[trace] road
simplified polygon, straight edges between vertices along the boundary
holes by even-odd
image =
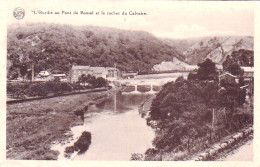
[[[251,140],[249,141],[237,149],[235,150],[230,154],[225,157],[226,158],[220,159],[223,161],[253,161],[253,140]]]

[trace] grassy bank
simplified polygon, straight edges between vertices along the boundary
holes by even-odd
[[[61,143],[66,141],[70,136],[67,133],[71,127],[78,125],[83,124],[82,113],[78,114],[80,110],[88,112],[85,107],[89,104],[98,103],[108,98],[111,92],[103,91],[105,92],[100,92],[57,97],[15,104],[7,105],[7,110],[6,117],[7,121],[6,126],[7,133],[6,134],[6,150],[7,159],[39,159],[44,160],[53,159],[57,159],[59,153],[50,149],[52,142],[57,141]]]

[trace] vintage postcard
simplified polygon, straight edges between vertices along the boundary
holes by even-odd
[[[215,2],[139,1],[103,1],[57,0],[49,2],[37,0],[26,1],[1,2],[6,8],[2,10],[1,34],[1,151],[0,166],[75,166],[87,164],[94,166],[140,166],[207,165],[226,166],[259,166],[259,127],[257,110],[259,75],[258,71],[260,2]]]

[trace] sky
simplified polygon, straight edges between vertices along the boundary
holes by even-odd
[[[67,0],[61,1],[55,0],[50,3],[43,1],[39,1],[35,0],[30,2],[23,0],[15,3],[10,3],[8,6],[8,24],[16,23],[23,24],[30,22],[47,22],[64,24],[83,25],[89,25],[111,27],[123,29],[147,31],[159,37],[172,38],[178,39],[222,35],[247,35],[254,36],[254,3],[246,2],[213,2],[211,1],[205,2],[164,1],[96,1]],[[21,20],[16,20],[12,14],[13,9],[18,6],[25,9],[25,17]],[[61,13],[63,11],[73,13],[71,14],[62,14],[58,15],[52,14],[35,14],[31,11],[53,12],[57,11]],[[121,15],[101,15],[101,11],[106,12],[119,12]],[[93,11],[94,13],[99,12],[99,15],[81,15],[80,11],[89,12]],[[148,15],[129,15],[129,11],[136,12],[142,12]],[[73,14],[74,11],[80,12],[77,16]],[[128,15],[122,15],[123,10]]]

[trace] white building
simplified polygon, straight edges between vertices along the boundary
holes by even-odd
[[[77,66],[73,65],[71,70],[70,73],[70,81],[73,82],[77,82],[79,77],[83,74],[87,75],[89,74],[95,76],[96,78],[101,77],[108,80],[113,81],[118,79],[119,74],[119,70],[117,68],[111,67],[100,67],[82,66]]]
[[[41,71],[39,74],[40,77],[46,77],[50,76],[50,73],[47,71]]]

